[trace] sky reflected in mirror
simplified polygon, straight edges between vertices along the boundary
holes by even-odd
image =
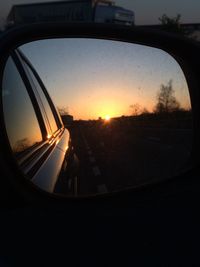
[[[186,81],[182,71],[177,62],[168,54],[162,50],[145,46],[116,41],[87,39],[69,39],[45,40],[34,42],[24,45],[21,49],[31,62],[39,74],[53,99],[57,107],[65,107],[69,113],[73,115],[76,120],[83,119],[83,120],[103,118],[107,116],[111,117],[128,116],[132,114],[134,105],[139,104],[141,110],[146,110],[153,113],[158,90],[159,91],[161,84],[166,84],[171,80],[175,92],[175,96],[179,102],[182,108],[187,109],[191,107],[189,94]]]

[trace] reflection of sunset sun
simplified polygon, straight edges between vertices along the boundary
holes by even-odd
[[[105,121],[110,121],[110,116],[108,115],[105,116]]]

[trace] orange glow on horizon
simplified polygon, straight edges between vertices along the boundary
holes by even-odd
[[[121,88],[116,87],[114,90],[111,86],[104,89],[99,89],[98,87],[91,92],[91,94],[86,94],[87,98],[83,97],[82,95],[78,97],[74,100],[68,106],[70,113],[74,118],[74,120],[97,120],[101,117],[105,122],[109,122],[111,118],[117,118],[123,116],[132,116],[134,113],[133,107],[132,109],[131,106],[137,103],[139,107],[138,114],[140,114],[145,108],[149,113],[153,112],[156,101],[155,96],[156,96],[157,89],[151,88],[149,87],[155,93],[145,98],[140,91],[139,94],[134,87],[131,91],[131,88],[125,86]],[[180,101],[181,105],[184,109],[186,106],[190,106],[185,100],[186,104]],[[63,104],[59,104],[56,106],[64,106]],[[180,100],[180,96],[176,99]],[[123,92],[128,92],[126,94]]]
[[[107,115],[105,117],[105,121],[108,122],[109,122],[111,118],[109,117],[111,116]]]

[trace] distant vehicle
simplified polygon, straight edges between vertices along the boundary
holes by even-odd
[[[41,22],[67,22],[71,21],[84,22],[109,23],[112,23],[126,25],[134,25],[134,12],[115,5],[113,1],[107,0],[86,0],[82,1],[78,0],[72,1],[64,1],[41,3],[14,5],[12,8],[7,18],[7,28],[17,25],[32,23]]]
[[[123,24],[128,25],[134,25],[134,12],[130,10],[128,10],[118,6],[115,6],[114,2],[103,0],[105,1],[96,1],[96,3],[94,6],[94,22],[107,23]]]
[[[9,58],[5,67],[3,85],[3,108],[5,116],[5,124],[11,149],[21,170],[35,185],[44,190],[51,193],[57,193],[66,191],[68,186],[63,186],[65,179],[65,185],[70,178],[72,185],[78,168],[78,160],[74,153],[72,145],[69,131],[65,128],[61,118],[44,85],[36,71],[28,60],[20,50],[15,50]]]
[[[70,127],[70,126],[73,122],[73,116],[68,114],[64,114],[62,115],[61,116],[61,117],[65,127]]]

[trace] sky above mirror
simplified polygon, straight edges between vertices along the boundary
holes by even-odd
[[[183,108],[190,109],[190,100],[186,81],[181,69],[175,60],[168,54],[161,50],[145,46],[114,41],[89,39],[72,39],[67,39],[47,40],[39,41],[24,45],[21,49],[31,62],[34,67],[43,81],[54,102],[57,107],[65,107],[72,116],[76,119],[98,119],[98,117],[106,118],[106,116],[113,117],[118,117],[124,115],[131,115],[135,105],[139,105],[140,110],[147,110],[151,113],[155,107],[157,94],[162,84],[166,85],[171,80],[175,92],[175,96]]]
[[[115,0],[115,4],[133,10],[135,13],[135,19],[136,25],[143,24],[159,24],[158,18],[162,16],[165,12],[169,16],[175,16],[179,13],[182,15],[181,20],[182,23],[200,23],[200,1],[196,0],[167,0],[169,1],[163,0],[153,0],[149,1],[143,0]],[[0,27],[4,24],[7,16],[12,6],[12,5],[29,3],[48,2],[52,2],[49,0],[42,0],[44,1],[37,0],[33,0],[29,1],[25,0],[9,0],[5,1],[1,1],[0,6]]]

